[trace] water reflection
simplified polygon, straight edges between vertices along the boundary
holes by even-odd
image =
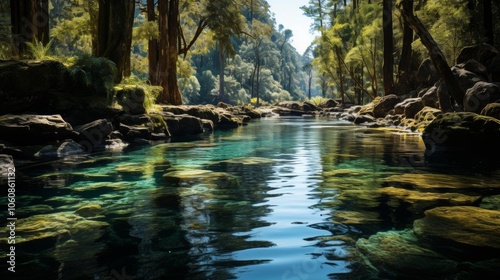
[[[443,205],[479,204],[478,190],[495,184],[500,174],[495,165],[483,164],[480,171],[470,163],[455,171],[448,163],[429,161],[419,136],[386,129],[369,129],[340,122],[308,119],[273,119],[263,121],[232,131],[218,132],[189,143],[166,143],[136,150],[21,168],[19,174],[19,198],[22,203],[20,218],[32,219],[35,214],[51,215],[54,230],[43,232],[48,236],[35,241],[28,238],[41,232],[20,231],[28,240],[17,247],[22,260],[18,263],[21,279],[128,279],[367,279],[377,273],[377,268],[364,265],[357,247],[358,240],[393,230],[411,229],[414,220],[423,217],[424,210]],[[414,240],[395,234],[380,235],[378,241],[390,237],[399,240]],[[453,193],[434,188],[441,185],[453,186]],[[92,231],[85,231],[74,221],[87,223]],[[65,229],[69,234],[58,232],[56,228]],[[494,206],[494,198],[487,202]],[[34,220],[20,220],[30,224]],[[487,194],[496,194],[493,189]]]

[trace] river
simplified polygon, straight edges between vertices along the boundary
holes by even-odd
[[[322,119],[292,118],[270,118],[251,122],[248,126],[228,131],[217,131],[186,142],[159,143],[150,146],[87,156],[70,157],[47,163],[19,163],[17,174],[18,243],[16,247],[17,279],[341,279],[410,279],[399,272],[392,274],[389,268],[381,278],[373,278],[375,268],[365,264],[356,246],[357,241],[380,232],[411,230],[414,219],[423,218],[425,209],[447,204],[446,201],[422,202],[394,198],[379,190],[398,184],[397,178],[413,174],[445,174],[452,185],[454,176],[482,182],[500,181],[500,170],[486,159],[474,162],[445,160],[429,162],[426,158],[425,146],[419,135],[391,129],[369,129],[344,122]],[[2,268],[2,279],[11,276]],[[429,271],[425,279],[433,279],[433,271]]]

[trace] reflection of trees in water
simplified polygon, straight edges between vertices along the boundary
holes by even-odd
[[[315,206],[324,209],[331,209],[334,223],[351,225],[360,229],[362,233],[369,234],[384,229],[406,226],[409,221],[408,217],[410,213],[405,209],[409,206],[403,202],[397,205],[388,203],[388,199],[380,194],[378,190],[383,186],[383,178],[397,173],[413,170],[421,165],[420,155],[423,155],[423,146],[417,135],[397,134],[389,131],[379,130],[369,130],[357,127],[352,129],[334,130],[322,129],[321,140],[323,149],[321,155],[323,170],[322,175],[323,179],[318,188],[317,197],[322,201]]]

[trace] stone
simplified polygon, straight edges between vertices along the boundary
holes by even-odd
[[[432,250],[419,246],[418,240],[409,229],[404,231],[396,231],[380,232],[371,236],[367,239],[363,238],[359,239],[356,243],[356,247],[360,252],[373,266],[377,268],[382,275],[393,275],[392,279],[425,279],[429,274],[429,270],[438,279],[445,279],[457,272],[457,263],[448,259]]]
[[[375,118],[384,118],[395,106],[397,104],[401,101],[399,97],[393,94],[382,97],[380,100],[374,107],[373,110],[373,114]]]
[[[35,115],[25,114],[23,115],[8,115],[0,116],[0,139],[19,144],[31,144],[35,143],[38,144],[58,140],[63,140],[75,136],[71,125],[64,120],[60,115]]]
[[[494,195],[492,196],[488,196],[482,199],[480,205],[481,208],[493,210],[499,210],[500,212],[500,195]]]
[[[425,217],[414,222],[414,233],[422,238],[439,239],[451,240],[460,243],[480,247],[487,247],[500,249],[500,211],[484,209],[478,207],[468,206],[454,206],[450,207],[438,207],[425,211]]]
[[[187,114],[179,115],[170,115],[164,114],[163,117],[166,122],[170,132],[172,136],[193,135],[200,134],[204,132],[203,124],[200,118],[192,116]]]
[[[131,86],[125,86],[116,90],[115,95],[118,104],[122,106],[123,110],[128,114],[145,114],[147,111],[146,106],[145,108],[146,94],[145,89],[139,86],[135,86],[129,85]]]
[[[478,82],[471,88],[466,92],[464,99],[464,111],[469,112],[479,113],[490,103],[500,101],[500,87],[492,83],[482,82]]]
[[[218,124],[217,123],[216,128],[221,129],[233,129],[238,127],[242,125],[242,120],[232,115],[228,114],[222,114],[220,117]]]
[[[419,122],[432,122],[437,116],[442,114],[441,110],[435,108],[429,107],[426,106],[415,115],[414,118],[416,120]]]
[[[430,88],[421,96],[422,100],[422,103],[426,106],[435,108],[439,108],[439,103],[438,92],[437,94],[438,87],[436,86],[434,86]]]
[[[68,156],[84,154],[87,150],[86,148],[73,140],[69,139],[58,145],[49,145],[44,147],[39,151],[35,155],[36,158],[43,159],[48,159],[64,157]]]
[[[462,68],[475,74],[483,78],[483,79],[487,79],[488,75],[488,71],[487,67],[476,60],[474,59],[469,59],[467,62],[460,64],[457,65],[457,67]]]
[[[426,86],[431,86],[437,82],[439,78],[437,71],[431,59],[425,59],[421,64],[418,69],[417,74],[417,81],[421,84],[428,85]]]
[[[100,216],[104,213],[104,209],[99,205],[86,205],[88,206],[83,206],[76,210],[75,213],[76,214],[80,216],[85,218],[92,217]]]
[[[167,186],[180,187],[191,187],[197,185],[211,186],[213,185],[221,187],[219,188],[227,187],[238,186],[238,178],[228,173],[220,172],[216,172],[208,170],[190,169],[182,169],[178,170],[171,171],[163,175],[163,178],[167,185]]]
[[[92,150],[93,148],[104,144],[105,140],[110,136],[114,129],[112,123],[105,119],[101,119],[79,126],[75,127],[75,131],[79,134],[78,137],[78,142],[82,145],[88,150]]]
[[[69,70],[61,63],[56,61],[29,61],[7,60],[1,60],[0,65],[0,103],[0,115],[7,114],[19,114],[27,112],[47,113],[47,108],[52,106],[52,104],[55,100],[53,92],[61,91],[66,88],[65,79]]]
[[[94,241],[103,236],[109,224],[105,222],[89,220],[70,212],[62,212],[58,213],[46,214],[38,215],[34,215],[27,218],[19,219],[16,223],[16,244],[24,244],[36,241],[41,240],[54,242],[58,241],[60,242],[71,238],[76,240],[85,239],[90,239]],[[3,237],[0,240],[5,241]]]
[[[498,103],[491,103],[485,106],[481,111],[481,115],[482,115],[495,118],[499,120],[500,120],[500,103],[496,102]]]
[[[358,117],[357,115],[353,122],[356,124],[372,123],[377,121],[376,120],[375,117],[374,117],[370,115],[359,115]]]
[[[437,149],[455,149],[459,148],[471,151],[487,150],[493,152],[498,152],[498,144],[500,140],[500,120],[491,117],[483,116],[469,112],[459,112],[455,113],[445,113],[438,116],[427,126],[423,132],[422,137],[426,146],[427,150],[431,152]]]
[[[476,83],[480,82],[484,82],[485,80],[481,77],[472,72],[456,67],[452,67],[451,69],[461,88],[464,93],[469,89],[473,87]]]
[[[471,59],[474,59],[484,65],[488,65],[493,58],[499,54],[498,50],[492,46],[488,44],[484,43],[485,44],[479,45],[467,46],[462,49],[459,54],[457,58],[457,64],[465,63]]]
[[[321,107],[326,108],[334,108],[340,105],[339,104],[339,103],[333,99],[329,99],[321,105],[323,106]]]
[[[432,206],[457,205],[471,205],[476,202],[482,197],[478,196],[472,196],[456,193],[446,192],[448,193],[430,192],[425,192],[403,189],[405,188],[385,187],[387,188],[378,189],[380,193],[389,197],[400,203],[400,201],[404,201],[411,204],[410,208],[415,211],[419,212],[424,209],[427,209]]]
[[[500,189],[500,183],[498,180],[482,178],[480,179],[467,176],[429,173],[408,173],[404,174],[390,176],[384,179],[387,184],[400,186],[403,187],[410,187],[422,190],[437,190],[441,189],[452,190],[468,190],[466,189],[484,190],[489,188]]]
[[[395,114],[402,114],[406,116],[406,118],[414,118],[416,114],[424,108],[424,105],[421,98],[409,98],[399,103],[394,107],[395,111]]]

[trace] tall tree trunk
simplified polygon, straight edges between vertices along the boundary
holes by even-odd
[[[414,34],[413,30],[408,23],[404,20],[403,27],[403,37],[402,50],[398,70],[398,77],[397,94],[400,95],[405,94],[408,89],[411,73],[412,50],[412,46]],[[403,2],[404,9],[413,14],[413,10],[414,0],[409,0]]]
[[[158,0],[159,20],[159,32],[160,36],[159,45],[159,70],[160,84],[163,88],[163,89],[158,98],[158,102],[166,104],[178,105],[182,105],[182,99],[178,85],[177,78],[177,64],[179,52],[180,21],[179,20],[179,0],[173,0],[167,1],[165,0]]]
[[[464,93],[452,72],[443,54],[434,40],[420,20],[406,7],[407,9],[403,6],[402,14],[404,19],[411,27],[420,38],[424,46],[426,47],[437,70],[439,75],[446,84],[456,103],[461,107],[463,106]],[[442,106],[441,110],[446,112],[451,110],[453,108],[447,108],[450,106]],[[448,103],[445,100],[441,105]],[[402,0],[406,2],[411,0]]]
[[[344,79],[344,77],[342,69],[342,56],[340,48],[337,46],[335,46],[336,56],[337,56],[338,68],[339,81],[341,100],[342,105],[344,105],[345,99]]]
[[[220,68],[219,81],[219,101],[222,102],[226,102],[225,93],[225,82],[224,78],[225,66],[225,59],[222,47],[219,44],[219,64]]]
[[[160,73],[159,68],[159,63],[160,59],[159,54],[159,41],[155,38],[153,38],[148,41],[148,64],[149,80],[152,85],[160,85],[160,78],[158,74]],[[155,22],[156,20],[155,5],[154,0],[147,0],[147,20],[150,22]]]
[[[483,0],[484,20],[484,28],[485,32],[486,42],[487,43],[493,46],[494,46],[494,29],[493,20],[492,1],[490,0]]]
[[[388,95],[394,92],[393,70],[394,60],[393,55],[394,51],[393,32],[392,7],[392,0],[383,0],[383,29],[384,53],[383,51],[384,60],[383,67],[384,95]]]
[[[97,40],[97,44],[94,55],[107,58],[116,63],[117,75],[115,79],[115,83],[119,83],[123,77],[130,76],[130,59],[132,36],[132,28],[135,11],[135,0],[111,1],[99,0],[98,33]]]
[[[11,16],[11,23],[13,42],[13,48],[14,56],[22,57],[26,49],[25,42],[34,42],[36,40],[46,45],[49,41],[49,15],[48,0],[10,0]]]

